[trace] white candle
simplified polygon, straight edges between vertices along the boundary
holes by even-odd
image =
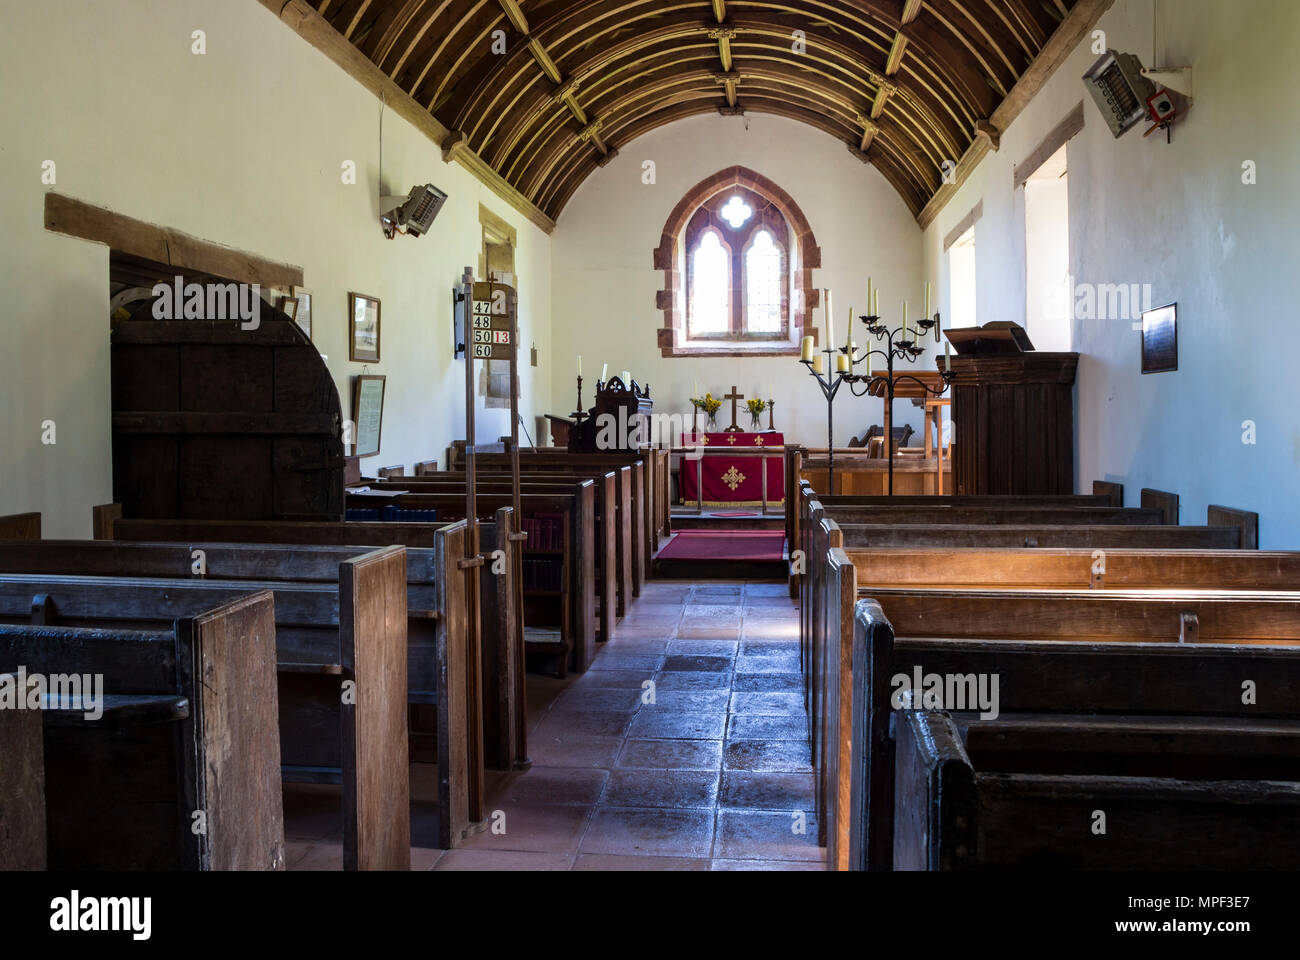
[[[625,369],[622,373],[622,379],[625,387],[627,387],[630,389],[632,382],[631,373]]]
[[[833,347],[835,341],[833,331],[833,321],[832,292],[828,287],[825,291],[826,302],[825,307],[827,342],[828,347]]]
[[[605,382],[607,379],[607,370],[608,366],[606,362],[602,365],[601,382]]]
[[[867,279],[867,293],[866,308],[868,313],[872,313],[872,280],[870,276]]]
[[[814,358],[814,338],[811,336],[804,336],[801,342],[801,362],[811,362]]]
[[[872,315],[879,317],[879,292],[877,287],[873,293],[874,299],[870,311]]]
[[[577,355],[577,374],[580,378],[582,374],[582,359],[581,355]]]
[[[847,373],[849,370],[849,359],[848,355],[836,353],[835,357],[836,361],[836,371],[840,373]]]
[[[925,309],[924,316],[927,320],[930,316],[931,296],[931,284],[927,280],[925,291]]]
[[[866,359],[866,374],[869,378],[872,374],[872,356],[870,348],[870,342],[868,342],[868,349]]]
[[[812,368],[815,373],[820,374],[823,372],[823,354],[816,354],[812,360]]]
[[[951,372],[951,346],[949,342],[945,341],[945,372]]]

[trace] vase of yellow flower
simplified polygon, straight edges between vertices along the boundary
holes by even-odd
[[[691,402],[697,410],[702,410],[706,416],[706,426],[709,433],[717,430],[716,417],[717,413],[721,407],[721,402],[709,392],[702,398],[692,398]]]
[[[747,400],[746,407],[750,415],[752,429],[756,432],[761,429],[760,415],[767,409],[767,403],[761,399],[754,398]]]

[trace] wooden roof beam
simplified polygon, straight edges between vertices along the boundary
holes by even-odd
[[[724,88],[728,106],[733,108],[737,107],[737,87],[742,78],[742,74],[732,71],[730,72],[716,74],[714,78],[717,83],[721,84]]]
[[[904,6],[900,20],[901,24],[906,25],[911,23],[919,16],[923,4],[923,0],[905,0]]]
[[[863,129],[863,133],[859,145],[857,149],[865,156],[874,139],[879,132],[879,127],[872,119],[859,113],[855,118],[857,122]]]
[[[726,5],[725,0],[712,0],[712,7],[715,21],[720,24],[726,22]]]
[[[500,6],[513,26],[520,34],[527,36],[530,32],[528,22],[517,0],[499,0]]]
[[[733,61],[730,43],[736,36],[737,32],[734,26],[721,26],[708,28],[708,38],[717,40],[719,47],[719,52],[723,70],[728,71],[732,70]]]

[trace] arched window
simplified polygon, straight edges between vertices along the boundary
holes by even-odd
[[[713,356],[797,356],[805,331],[816,337],[818,331],[807,327],[810,311],[818,305],[811,273],[821,266],[821,253],[809,221],[793,198],[776,183],[746,167],[732,165],[700,181],[679,200],[667,218],[653,254],[654,268],[663,271],[664,285],[655,292],[655,307],[663,312],[664,322],[656,331],[656,342],[664,357]]]
[[[745,254],[744,267],[746,298],[746,328],[750,333],[779,334],[783,330],[782,302],[784,287],[782,271],[784,252],[767,229],[762,229],[755,234]]]
[[[780,210],[768,199],[741,186],[720,193],[703,202],[689,218],[685,232],[687,275],[686,340],[775,340],[789,336],[791,273],[789,253],[791,230]]]
[[[730,328],[731,285],[730,280],[730,255],[716,230],[707,230],[692,253],[690,270],[693,280],[689,313],[692,318],[694,330],[700,335],[725,334]]]

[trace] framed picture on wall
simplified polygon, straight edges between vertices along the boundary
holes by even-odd
[[[312,307],[313,295],[311,290],[301,287],[292,287],[292,297],[297,300],[297,311],[295,317],[296,322],[310,340],[313,340],[312,323]]]
[[[381,304],[379,299],[356,293],[349,293],[350,360],[356,362],[378,362],[380,358],[380,310]]]
[[[1177,371],[1178,366],[1177,307],[1175,303],[1144,312],[1142,316],[1142,374]]]
[[[362,375],[354,378],[353,395],[354,446],[352,455],[358,457],[376,456],[380,451],[384,397],[387,377],[380,375]]]
[[[299,305],[298,299],[291,297],[282,297],[280,300],[280,310],[290,318],[296,321]]]

